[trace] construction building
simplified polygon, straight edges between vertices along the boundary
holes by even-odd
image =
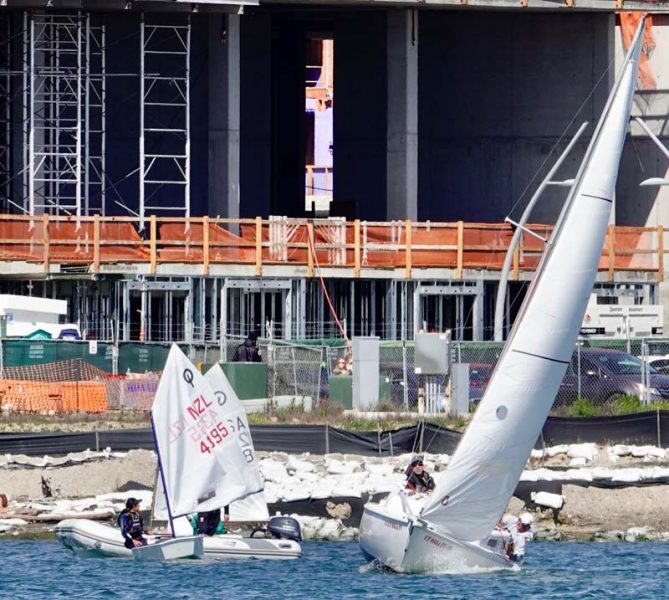
[[[495,299],[502,263],[513,232],[505,217],[518,218],[542,179],[584,121],[591,123],[555,176],[564,184],[548,187],[530,219],[537,237],[525,233],[514,257],[504,328],[508,330],[559,211],[604,103],[636,18],[624,12],[648,8],[647,2],[602,0],[505,0],[406,2],[242,2],[7,0],[0,15],[0,292],[69,300],[68,321],[77,322],[84,337],[106,340],[207,341],[252,330],[283,339],[377,335],[389,339],[411,339],[418,329],[452,330],[454,339],[483,340],[492,338]],[[606,303],[659,303],[664,295],[667,210],[663,188],[638,186],[643,179],[665,176],[669,160],[636,121],[631,127],[619,177],[615,209],[595,293]],[[669,3],[657,1],[649,27],[635,112],[658,139],[666,141],[669,95]]]

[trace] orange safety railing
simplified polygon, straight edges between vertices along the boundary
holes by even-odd
[[[451,222],[440,223],[403,221],[380,222],[348,221],[341,219],[291,219],[282,217],[245,219],[150,217],[145,232],[137,230],[137,220],[129,217],[80,217],[0,215],[0,262],[23,261],[42,264],[45,272],[49,271],[51,263],[85,265],[90,273],[99,272],[102,264],[129,263],[149,263],[149,273],[155,273],[159,264],[186,263],[201,265],[203,274],[207,274],[212,264],[248,265],[256,275],[261,275],[265,265],[305,265],[307,277],[313,276],[317,266],[349,269],[353,277],[360,276],[362,269],[401,269],[406,277],[411,277],[412,269],[437,267],[454,269],[456,278],[461,278],[466,270],[500,270],[513,233],[508,224]],[[639,271],[655,273],[658,282],[664,278],[664,228],[610,226],[599,266],[612,279],[616,271]],[[514,255],[512,277],[536,268],[544,246],[541,240],[524,233]],[[528,227],[547,238],[553,229],[551,225],[535,224]]]

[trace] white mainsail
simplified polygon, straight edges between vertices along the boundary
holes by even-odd
[[[157,489],[161,490],[163,482],[172,517],[220,508],[231,502],[262,490],[262,483],[257,470],[248,469],[249,455],[255,461],[255,453],[240,445],[240,439],[229,422],[225,407],[226,399],[197,369],[174,343],[171,348],[152,407],[152,421],[162,473]],[[156,499],[157,508],[164,502],[159,492]]]
[[[592,139],[574,185],[509,339],[478,409],[443,475],[439,479],[433,496],[420,517],[458,540],[477,542],[488,536],[507,505],[552,405],[570,359],[597,271],[611,210],[621,155],[632,103],[643,30],[642,20]]]
[[[246,411],[220,365],[216,362],[205,374],[205,378],[211,385],[217,395],[224,398],[222,409],[226,420],[237,439],[247,464],[247,475],[249,482],[249,489],[261,489],[263,485],[250,432]],[[269,514],[263,491],[259,491],[234,502],[229,505],[229,515],[231,521],[264,521],[269,519]]]

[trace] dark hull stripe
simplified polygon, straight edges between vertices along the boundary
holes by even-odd
[[[605,197],[589,194],[587,194],[583,193],[582,196],[590,198],[602,200],[606,202],[610,203],[614,202],[610,199]]]
[[[534,353],[514,349],[512,352],[513,352],[541,359],[560,364],[568,365],[570,361],[566,361],[545,356]]]

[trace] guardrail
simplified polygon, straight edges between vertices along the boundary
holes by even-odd
[[[87,217],[0,215],[0,262],[19,261],[42,264],[46,273],[52,264],[81,265],[90,273],[99,273],[103,264],[148,263],[150,273],[155,273],[159,264],[188,263],[201,265],[203,274],[207,275],[212,264],[250,265],[254,274],[260,276],[265,266],[281,264],[306,266],[306,277],[311,277],[319,266],[350,269],[352,277],[359,277],[363,268],[398,269],[409,279],[414,268],[453,268],[455,279],[462,278],[464,270],[500,270],[513,232],[507,223],[491,223],[390,221],[386,222],[348,221],[341,219],[291,219],[284,217],[246,219],[149,217],[147,229],[139,230],[137,219],[130,217]],[[664,280],[665,228],[610,226],[598,268],[612,280],[616,271],[654,272],[657,281]],[[520,272],[535,270],[543,250],[542,241],[524,233],[514,254],[512,278],[517,278]],[[550,236],[552,225],[536,224],[528,226],[544,237]]]

